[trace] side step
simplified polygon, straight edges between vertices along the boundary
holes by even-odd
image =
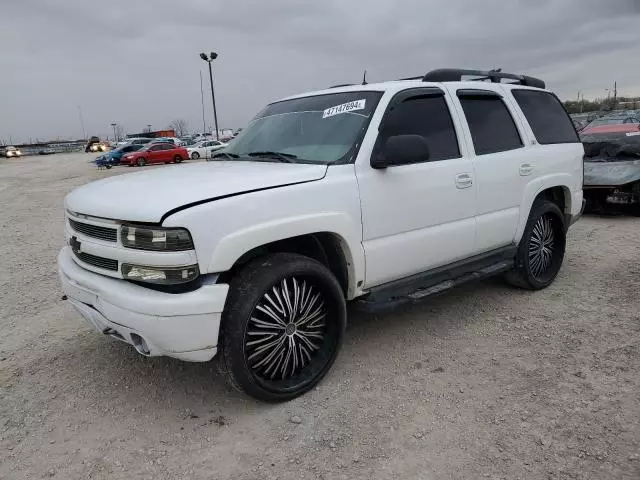
[[[481,280],[513,269],[516,247],[509,247],[442,267],[420,274],[372,288],[368,294],[355,302],[356,308],[363,311],[372,313],[385,311],[407,303],[414,303],[434,295],[439,294],[466,283]]]

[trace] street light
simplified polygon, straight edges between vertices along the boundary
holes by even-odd
[[[216,140],[219,140],[218,127],[217,115],[214,90],[213,84],[212,69],[211,63],[218,57],[218,54],[214,52],[210,52],[209,58],[205,53],[200,53],[200,58],[208,63],[209,72],[210,76],[210,83],[212,99],[214,116],[214,120],[216,135]]]
[[[113,129],[114,137],[114,141],[116,142],[119,140],[116,137],[116,128],[117,124],[115,123],[111,123],[111,125]]]

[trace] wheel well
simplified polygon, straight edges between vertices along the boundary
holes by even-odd
[[[542,198],[550,201],[556,204],[560,209],[563,213],[567,213],[568,210],[570,210],[570,200],[568,197],[570,194],[566,188],[561,186],[556,186],[544,190],[538,194],[538,198]]]
[[[339,282],[346,296],[348,289],[348,277],[347,260],[338,236],[329,232],[319,232],[280,240],[257,247],[243,254],[234,264],[230,270],[221,274],[219,281],[228,282],[242,267],[255,258],[274,253],[295,253],[315,259],[324,265],[332,272]]]
[[[571,212],[571,203],[570,191],[566,187],[560,186],[555,186],[542,191],[538,194],[537,198],[548,200],[556,204],[563,213],[565,222],[568,226],[570,220]]]

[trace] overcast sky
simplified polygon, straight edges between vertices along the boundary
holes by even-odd
[[[186,119],[192,131],[203,130],[199,70],[204,74],[206,126],[213,125],[207,66],[197,54],[214,50],[220,55],[214,64],[214,80],[220,127],[241,127],[268,102],[278,98],[339,83],[359,82],[366,67],[369,82],[418,75],[439,67],[493,68],[539,76],[564,99],[575,98],[581,89],[587,97],[603,96],[617,79],[619,94],[640,95],[640,0],[256,0],[219,2],[200,0],[1,0],[0,29],[0,140],[16,143],[36,139],[82,137],[78,106],[82,108],[87,134],[106,135],[115,121],[130,133],[139,132],[149,123],[155,129],[166,127],[174,118]]]

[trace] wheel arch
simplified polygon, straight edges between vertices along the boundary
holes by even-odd
[[[560,175],[549,178],[540,178],[526,186],[521,208],[521,213],[518,226],[515,237],[515,244],[519,243],[524,232],[532,208],[536,200],[543,198],[553,202],[560,208],[564,216],[565,228],[568,228],[570,221],[573,206],[572,203],[573,196],[571,190],[568,186],[573,183],[573,176],[568,175]]]
[[[251,261],[262,256],[275,253],[295,253],[315,259],[329,269],[337,279],[341,286],[346,298],[351,298],[355,289],[355,274],[352,255],[347,241],[339,234],[327,231],[321,231],[276,240],[256,246],[245,252],[236,259],[230,269],[220,274],[219,281],[226,283],[245,265]]]

